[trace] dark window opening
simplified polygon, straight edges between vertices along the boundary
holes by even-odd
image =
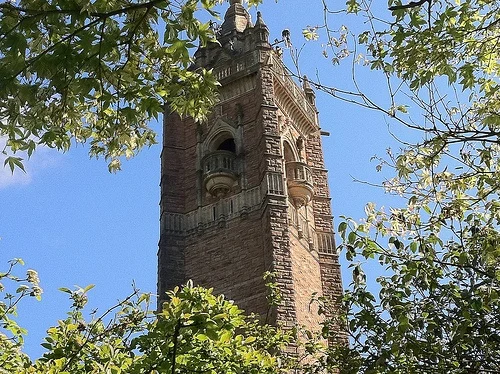
[[[217,150],[221,150],[228,151],[235,153],[236,153],[236,146],[233,138],[231,138],[224,140],[217,148]]]

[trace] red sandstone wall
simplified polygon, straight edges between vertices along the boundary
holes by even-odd
[[[259,211],[254,211],[245,219],[237,218],[227,222],[225,227],[217,228],[194,237],[188,238],[185,251],[186,271],[187,276],[193,279],[195,283],[208,287],[213,287],[216,293],[222,293],[227,297],[235,301],[237,305],[247,311],[266,315],[268,308],[266,300],[266,290],[264,286],[263,275],[265,271],[270,270],[271,260],[269,252],[265,250]]]
[[[295,302],[298,325],[306,326],[310,330],[319,330],[322,319],[318,314],[317,303],[311,303],[314,293],[321,297],[322,293],[321,271],[319,262],[303,244],[299,241],[297,237],[292,236],[291,245],[292,268],[295,293]]]

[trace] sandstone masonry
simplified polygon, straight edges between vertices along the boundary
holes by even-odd
[[[335,300],[342,292],[338,260],[335,248],[327,174],[324,163],[314,93],[305,79],[301,88],[289,76],[278,53],[269,43],[269,31],[259,14],[255,24],[251,23],[249,14],[239,1],[232,1],[219,34],[219,42],[197,50],[195,68],[212,68],[221,83],[219,103],[206,123],[198,124],[189,118],[181,119],[166,107],[162,155],[161,196],[161,232],[158,255],[158,289],[160,297],[168,290],[191,279],[197,284],[210,287],[232,299],[246,311],[258,313],[269,322],[287,327],[302,325],[316,330],[322,320],[310,298],[315,294]],[[263,277],[266,271],[274,272],[283,297],[280,305],[272,310],[268,305]]]

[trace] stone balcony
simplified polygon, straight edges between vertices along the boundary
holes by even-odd
[[[219,150],[211,153],[203,158],[202,162],[203,172],[203,180],[205,188],[211,195],[219,198],[224,196],[236,186],[237,187],[239,170],[238,166],[237,157],[235,153],[228,151]]]
[[[306,163],[298,161],[291,161],[286,163],[286,172],[288,193],[294,204],[298,208],[305,205],[311,201],[314,191],[312,173],[310,168]]]

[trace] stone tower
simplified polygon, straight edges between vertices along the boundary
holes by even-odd
[[[333,297],[341,293],[340,271],[334,243],[330,200],[315,103],[315,95],[305,78],[300,88],[284,69],[279,52],[270,45],[268,29],[259,13],[254,25],[241,2],[232,0],[218,35],[219,42],[198,50],[195,55],[195,67],[213,68],[220,83],[220,100],[207,123],[197,124],[190,118],[181,119],[175,114],[165,113],[162,159],[161,192],[161,236],[159,246],[158,295],[190,279],[200,285],[212,287],[219,293],[223,293],[248,312],[255,312],[267,317],[268,322],[291,326],[297,324],[313,328],[321,321],[310,302],[313,293]],[[282,295],[282,304],[271,310],[267,302],[263,274],[267,271],[274,272]]]

